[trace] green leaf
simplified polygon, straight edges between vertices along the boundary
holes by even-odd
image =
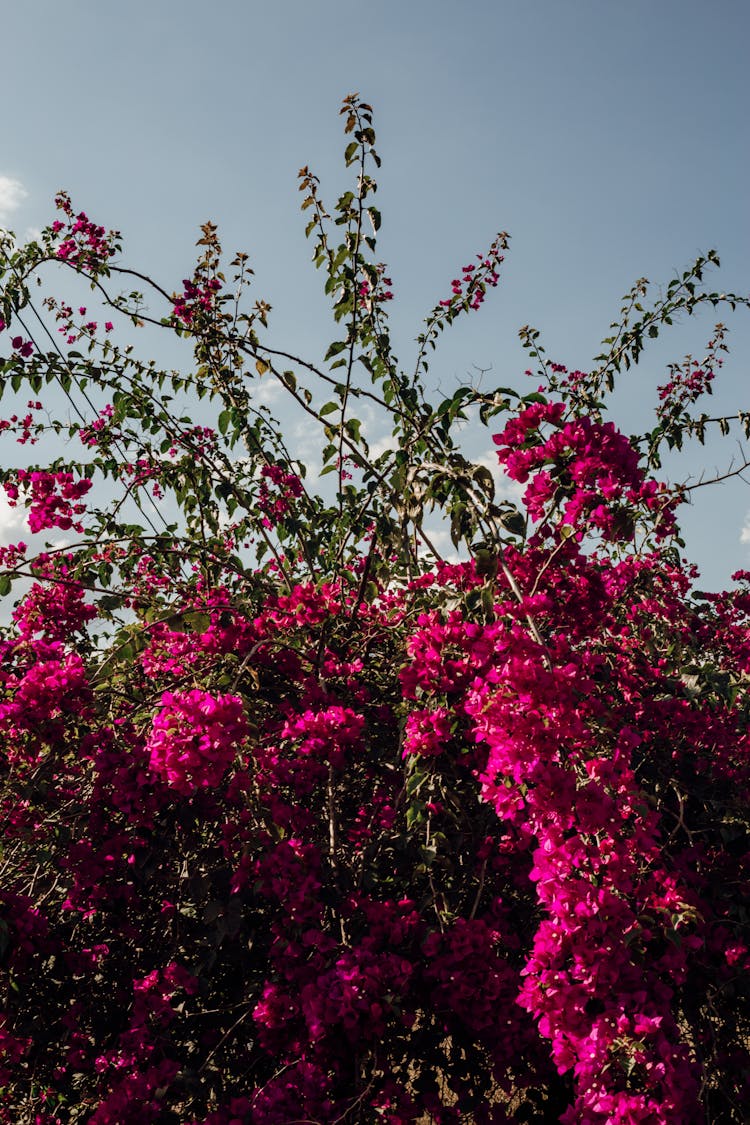
[[[166,619],[168,625],[171,631],[182,633],[196,633],[201,634],[206,632],[210,628],[211,620],[210,615],[206,612],[194,610],[189,610]]]
[[[342,352],[347,346],[346,341],[335,341],[329,347],[324,358],[324,362],[326,362]]]
[[[526,517],[519,511],[514,509],[503,513],[500,517],[500,521],[504,527],[514,535],[521,536],[525,535],[526,525]]]
[[[479,485],[488,497],[492,500],[495,494],[495,484],[493,476],[489,468],[482,465],[474,466],[472,473],[474,479]]]
[[[361,437],[360,431],[361,425],[361,420],[354,418],[346,420],[344,428],[349,436],[356,442],[361,442]]]

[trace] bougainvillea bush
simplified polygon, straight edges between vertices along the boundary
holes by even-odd
[[[0,1120],[9,1124],[330,1125],[347,1122],[739,1123],[750,1119],[750,573],[725,595],[699,594],[677,530],[685,490],[660,479],[660,452],[738,421],[700,413],[726,349],[723,324],[714,328],[704,358],[673,364],[657,390],[653,429],[631,438],[607,418],[608,396],[651,339],[680,316],[748,302],[704,287],[712,253],[655,295],[638,281],[589,372],[548,362],[533,329],[521,333],[535,363],[533,391],[467,385],[433,403],[426,389],[427,360],[442,330],[476,309],[499,280],[507,235],[462,268],[426,319],[411,372],[396,364],[387,330],[391,283],[377,257],[372,110],[353,95],[342,110],[354,185],[328,214],[315,175],[300,171],[307,231],[333,303],[335,338],[321,363],[306,362],[270,344],[269,305],[245,297],[252,271],[241,253],[225,268],[215,227],[203,227],[196,271],[175,290],[127,267],[118,237],[58,196],[58,218],[29,246],[3,236],[0,351],[6,396],[4,494],[42,548],[19,541],[1,549],[0,590],[13,612],[1,638]],[[315,485],[258,391],[271,383],[321,436]],[[192,360],[164,371],[119,339],[165,332]],[[486,426],[498,473],[461,450],[462,422]],[[442,559],[430,530],[444,520],[458,554]],[[494,496],[501,471],[523,499]],[[89,306],[57,294],[90,285]],[[378,414],[390,440],[369,446]]]

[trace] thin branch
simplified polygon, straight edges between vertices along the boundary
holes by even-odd
[[[715,484],[728,479],[739,476],[745,484],[750,484],[742,475],[750,466],[750,460],[746,460],[739,468],[731,469],[724,473],[711,478],[706,479],[702,478],[692,485],[684,484],[677,486],[680,493],[687,493],[702,487]]]

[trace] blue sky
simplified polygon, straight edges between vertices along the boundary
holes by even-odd
[[[381,0],[379,4],[248,0],[113,2],[36,0],[7,6],[3,16],[5,98],[0,156],[0,222],[22,233],[51,219],[53,193],[62,186],[96,220],[123,231],[128,263],[151,271],[171,290],[190,272],[198,226],[208,218],[218,223],[226,249],[247,249],[256,272],[255,293],[273,304],[271,342],[319,359],[333,334],[304,234],[295,174],[303,163],[317,171],[330,202],[345,185],[338,105],[354,89],[374,105],[381,158],[379,204],[385,218],[378,252],[389,264],[396,296],[392,313],[398,355],[407,362],[422,317],[449,288],[450,278],[502,228],[513,236],[501,284],[478,314],[447,334],[429,374],[446,391],[480,368],[491,368],[487,382],[522,384],[527,361],[516,339],[522,323],[540,328],[549,356],[572,367],[588,367],[625,291],[640,275],[664,283],[712,246],[723,258],[716,289],[750,292],[750,218],[747,210],[750,7],[745,0],[528,0],[449,3],[438,0]],[[690,556],[700,564],[706,585],[723,586],[734,569],[750,566],[750,488],[739,481],[698,492],[685,521]],[[648,355],[642,371],[620,387],[617,417],[626,430],[641,429],[667,361],[701,350],[711,334],[712,318],[684,325]],[[715,396],[717,409],[750,408],[750,318],[741,314],[730,320],[732,349]],[[727,442],[689,455],[670,471],[679,478],[722,469],[739,449]]]

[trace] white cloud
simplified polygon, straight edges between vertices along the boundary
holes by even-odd
[[[447,528],[425,527],[425,532],[434,548],[439,552],[444,560],[450,563],[457,563],[466,558],[466,551],[463,552],[463,556],[456,549],[451,539],[450,532]],[[432,557],[427,545],[420,541],[419,550],[420,557]]]
[[[16,179],[0,174],[0,221],[4,221],[9,215],[19,207],[28,194],[22,183]]]
[[[26,518],[27,514],[23,505],[14,508],[10,506],[8,499],[4,491],[0,490],[0,543],[6,545],[21,538],[27,539],[29,534]]]
[[[740,533],[740,542],[744,544],[750,544],[750,513],[747,513],[743,526]]]
[[[276,402],[281,398],[283,389],[281,383],[272,376],[264,376],[263,380],[255,383],[252,389],[252,400],[253,404],[262,405],[270,405]]]
[[[371,460],[375,460],[388,450],[395,450],[398,446],[397,438],[392,434],[386,434],[386,435],[371,442],[370,447]]]

